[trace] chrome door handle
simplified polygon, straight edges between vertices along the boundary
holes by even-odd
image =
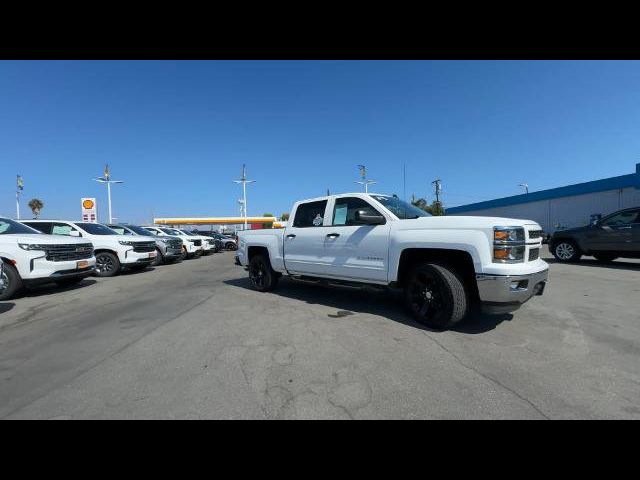
[[[330,233],[332,234],[327,234],[326,237],[329,238],[336,238],[340,236],[340,234],[336,233]]]
[[[288,234],[286,237],[286,238],[291,239],[295,238],[297,236],[294,234]]]

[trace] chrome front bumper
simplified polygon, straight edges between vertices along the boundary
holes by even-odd
[[[480,274],[476,275],[479,296],[482,303],[483,311],[490,313],[500,313],[512,311],[517,309],[535,295],[542,295],[548,279],[548,269],[531,274],[525,275],[490,275]]]

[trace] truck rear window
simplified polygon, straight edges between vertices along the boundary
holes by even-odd
[[[305,203],[299,205],[296,211],[293,226],[297,228],[318,227],[323,225],[324,217],[327,204],[327,200]]]

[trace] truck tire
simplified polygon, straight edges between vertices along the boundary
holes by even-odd
[[[7,300],[11,298],[21,291],[23,286],[21,277],[18,272],[13,265],[9,264],[5,262],[2,274],[5,286],[4,290],[0,290],[0,301]],[[1,258],[0,262],[2,262]]]
[[[263,292],[273,290],[277,285],[280,276],[272,269],[268,256],[261,254],[259,254],[252,257],[249,266],[249,277],[253,288],[258,291]]]
[[[610,262],[618,258],[619,258],[618,255],[610,253],[596,253],[593,255],[598,261],[603,262]]]
[[[463,282],[457,274],[447,266],[435,263],[424,263],[414,268],[405,282],[404,293],[404,301],[406,309],[419,323],[437,329],[445,329],[454,325],[464,318],[467,313],[469,303],[467,293]]]
[[[156,248],[156,256],[152,262],[151,261],[151,266],[154,267],[165,263],[161,252],[160,249]]]
[[[579,260],[582,255],[577,245],[574,241],[561,239],[562,240],[555,241],[551,247],[551,252],[556,259],[561,262],[575,262]]]
[[[96,276],[101,277],[111,277],[118,274],[120,272],[121,266],[119,260],[117,256],[109,252],[100,252],[95,255],[96,257]]]

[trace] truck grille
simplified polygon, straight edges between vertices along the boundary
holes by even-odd
[[[534,248],[536,249],[530,249],[529,252],[528,261],[533,261],[538,259],[540,250],[539,248]]]
[[[196,240],[195,239],[194,244],[196,246],[202,246],[202,240],[198,240],[200,239]]]
[[[176,249],[181,249],[182,245],[182,241],[180,240],[173,240],[169,242],[168,241],[167,245],[169,248]]]
[[[530,230],[528,231],[529,239],[538,239],[542,237],[542,230]]]
[[[133,247],[134,252],[140,253],[156,251],[155,250],[156,247],[155,242],[135,242],[133,246]]]
[[[93,257],[93,246],[90,242],[86,244],[70,244],[48,245],[46,247],[46,259],[50,261],[63,261],[87,259]]]

